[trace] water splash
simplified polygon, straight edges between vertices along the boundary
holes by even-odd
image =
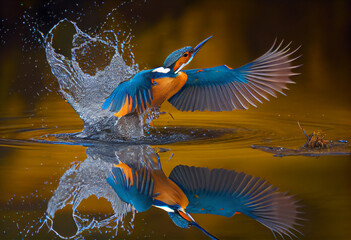
[[[144,145],[102,145],[94,147],[87,148],[87,159],[83,162],[79,164],[75,164],[63,174],[60,180],[59,185],[49,201],[45,216],[45,219],[39,228],[39,230],[45,225],[58,236],[63,239],[71,239],[80,237],[83,232],[104,227],[117,231],[121,222],[124,229],[123,222],[125,216],[131,211],[133,214],[130,224],[134,219],[134,210],[130,205],[122,201],[109,185],[106,180],[109,172],[113,165],[121,161],[130,165],[142,165],[154,169],[158,168],[159,157],[151,147]],[[114,214],[103,219],[99,219],[80,214],[78,208],[84,199],[87,199],[92,196],[107,199],[111,204]],[[55,215],[59,210],[64,208],[69,205],[72,205],[72,216],[77,229],[75,234],[71,236],[65,236],[54,229],[54,225]]]
[[[120,42],[113,31],[104,31],[102,34],[92,37],[80,30],[75,22],[65,19],[58,22],[49,32],[45,38],[46,42],[46,56],[52,72],[57,79],[60,87],[60,91],[64,97],[71,105],[78,114],[84,123],[84,131],[78,136],[83,138],[102,139],[117,139],[122,138],[127,139],[140,138],[143,134],[143,129],[142,118],[135,114],[118,119],[110,112],[100,108],[105,99],[119,83],[130,78],[138,72],[138,66],[132,61],[131,66],[127,65],[121,54],[121,49],[123,50],[125,42]],[[71,48],[68,50],[54,47],[55,43],[55,39],[60,37],[60,33],[67,33],[68,30],[72,35]]]

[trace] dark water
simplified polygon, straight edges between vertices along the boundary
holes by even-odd
[[[159,66],[170,52],[179,47],[195,44],[208,35],[215,35],[189,67],[213,66],[225,63],[238,66],[258,56],[270,47],[275,37],[294,41],[295,46],[302,45],[301,52],[304,56],[297,62],[305,64],[299,70],[303,75],[292,78],[298,83],[287,92],[287,97],[281,96],[250,110],[216,113],[182,113],[166,103],[160,109],[173,115],[163,114],[154,122],[156,129],[151,129],[153,135],[143,142],[152,145],[124,144],[85,140],[79,141],[56,134],[81,132],[84,125],[69,103],[56,94],[60,89],[46,62],[44,51],[31,51],[22,56],[40,60],[36,69],[24,68],[27,75],[26,81],[17,78],[12,69],[19,69],[18,65],[11,64],[17,50],[10,42],[2,51],[1,66],[3,71],[0,113],[0,183],[1,239],[60,239],[57,235],[45,225],[37,232],[43,222],[45,213],[54,219],[53,229],[63,236],[72,236],[79,230],[83,231],[77,238],[95,239],[110,238],[135,239],[139,238],[168,239],[203,239],[203,234],[195,229],[184,230],[175,226],[164,211],[156,209],[134,215],[129,207],[118,199],[105,182],[106,170],[119,157],[132,161],[141,159],[158,147],[171,150],[159,153],[164,172],[167,176],[174,167],[180,164],[203,167],[232,169],[263,178],[284,191],[288,191],[301,201],[303,217],[307,219],[299,230],[304,233],[303,239],[348,239],[350,235],[351,201],[350,156],[322,156],[317,158],[304,156],[278,157],[249,147],[253,145],[300,148],[306,140],[297,125],[298,120],[308,133],[319,130],[325,135],[325,139],[351,141],[350,78],[350,56],[345,52],[350,48],[346,29],[350,24],[349,15],[345,12],[349,4],[306,3],[285,4],[271,3],[264,5],[257,3],[224,2],[198,1],[173,3],[171,10],[158,1],[142,4],[149,14],[139,12],[141,20],[135,27],[134,51],[139,68]],[[253,220],[241,215],[230,218],[197,214],[195,218],[204,228],[221,239],[273,239],[271,232]],[[95,16],[105,22],[106,13],[111,11],[113,4],[108,3],[102,7],[106,11]],[[132,60],[124,58],[127,66],[135,66]],[[157,15],[156,7],[166,12]],[[86,30],[83,23],[78,22],[79,27]],[[76,216],[72,218],[72,209],[76,210]],[[110,85],[102,84],[107,92]],[[58,22],[54,21],[47,31]],[[48,74],[41,77],[37,72]],[[344,151],[350,151],[350,147],[346,146]],[[330,34],[324,30],[326,25]]]

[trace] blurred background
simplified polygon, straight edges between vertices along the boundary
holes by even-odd
[[[42,39],[38,30],[45,34],[60,20],[66,18],[78,23],[80,30],[94,36],[104,30],[113,29],[123,39],[131,39],[127,43],[133,52],[140,69],[159,67],[170,52],[185,46],[193,46],[212,34],[211,39],[187,68],[210,67],[226,64],[234,68],[242,65],[258,57],[270,48],[275,40],[288,42],[292,41],[291,48],[301,47],[296,55],[302,55],[295,63],[303,65],[294,71],[302,74],[292,78],[297,84],[291,85],[286,97],[282,96],[247,112],[215,113],[180,113],[167,103],[162,108],[173,113],[176,120],[172,122],[169,118],[162,118],[155,124],[212,127],[225,127],[239,129],[254,129],[242,141],[219,143],[213,146],[208,142],[204,145],[179,145],[171,146],[177,157],[164,166],[167,175],[176,164],[186,163],[198,166],[233,168],[268,179],[272,183],[297,194],[307,208],[307,222],[305,228],[306,239],[346,239],[350,236],[351,192],[350,157],[327,157],[317,158],[295,157],[282,159],[250,149],[250,145],[267,138],[281,136],[279,144],[288,147],[300,147],[306,141],[296,126],[296,121],[304,121],[308,133],[320,128],[325,131],[329,139],[350,139],[351,133],[351,78],[351,1],[265,1],[183,0],[171,1],[155,0],[123,2],[110,0],[102,1],[54,1],[26,0],[22,1],[0,1],[0,138],[6,140],[0,141],[0,177],[1,209],[6,219],[13,219],[18,209],[39,216],[45,211],[47,199],[51,197],[54,187],[72,162],[86,159],[85,147],[75,146],[47,145],[13,143],[7,139],[29,139],[34,136],[28,130],[36,129],[36,137],[46,134],[48,129],[55,129],[59,132],[80,131],[83,125],[78,116],[58,92],[58,85],[47,63]],[[162,213],[152,210],[151,215],[144,213],[137,217],[135,234],[128,237],[143,236],[175,238],[172,234],[199,239],[203,236],[195,231],[186,232],[173,226]],[[258,233],[247,232],[254,226],[246,222],[237,229],[232,229],[239,223],[231,219],[200,217],[204,226],[217,222],[206,230],[224,238],[237,236],[241,239],[273,239],[268,230],[262,227]],[[58,44],[58,50],[68,56],[72,38],[63,36]],[[4,220],[6,232],[18,236],[11,220]],[[154,231],[161,222],[170,230]],[[21,216],[25,219],[20,226],[26,225],[31,219]],[[24,200],[29,195],[33,197],[29,205]],[[145,218],[150,222],[150,226],[144,225]],[[165,154],[164,159],[168,159],[169,155]]]
[[[288,42],[292,41],[292,48],[302,46],[298,53],[303,55],[297,62],[304,65],[297,70],[303,75],[295,79],[299,85],[293,92],[303,89],[301,98],[311,96],[315,93],[320,96],[327,95],[329,101],[334,101],[338,105],[350,105],[350,67],[351,17],[349,13],[350,1],[194,1],[135,1],[122,5],[117,1],[92,2],[86,1],[49,1],[30,0],[26,1],[1,1],[1,37],[0,68],[1,79],[0,106],[1,112],[14,111],[21,111],[34,108],[36,102],[41,101],[47,92],[46,87],[55,92],[55,86],[49,88],[54,81],[47,65],[39,34],[34,30],[37,29],[45,33],[60,20],[64,18],[77,22],[79,27],[85,32],[96,35],[103,29],[114,28],[115,31],[129,32],[131,27],[133,37],[131,41],[136,62],[142,67],[152,68],[161,65],[168,54],[172,51],[183,46],[196,44],[208,36],[213,35],[214,37],[189,68],[194,67],[210,67],[225,64],[235,67],[243,64],[257,57],[266,51],[276,39]],[[111,15],[106,17],[111,11]]]

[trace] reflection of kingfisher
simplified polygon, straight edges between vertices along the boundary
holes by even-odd
[[[256,106],[257,102],[262,103],[262,99],[268,100],[269,95],[276,97],[275,93],[287,89],[286,83],[295,83],[288,78],[294,74],[290,70],[297,67],[290,64],[294,59],[287,58],[297,50],[290,52],[288,46],[281,48],[282,43],[274,49],[274,46],[262,56],[250,63],[238,68],[233,69],[225,65],[210,68],[187,70],[182,71],[183,67],[190,63],[193,58],[201,48],[211,37],[209,37],[194,48],[190,47],[185,47],[177,50],[170,54],[166,59],[163,66],[149,70],[145,70],[138,73],[130,80],[120,83],[102,105],[103,110],[110,107],[110,111],[115,112],[115,116],[120,117],[135,111],[142,113],[154,108],[159,107],[164,101],[168,100],[173,106],[182,111],[230,111],[234,109],[246,109],[251,105]]]
[[[164,175],[159,161],[158,168],[144,167],[137,167],[133,165],[129,166],[122,162],[112,168],[111,172],[108,177],[107,181],[123,201],[132,205],[136,210],[140,212],[148,210],[152,205],[167,211],[170,217],[176,225],[182,228],[197,227],[210,237],[216,239],[196,223],[189,213],[204,213],[220,215],[229,217],[235,214],[242,213],[256,220],[270,229],[274,235],[277,234],[284,238],[284,235],[289,237],[296,236],[294,231],[298,232],[294,226],[297,225],[298,212],[296,202],[293,198],[283,193],[278,192],[276,188],[259,178],[250,176],[242,172],[240,173],[223,169],[214,169],[210,171],[208,168],[181,166],[181,165],[175,167],[168,178]]]

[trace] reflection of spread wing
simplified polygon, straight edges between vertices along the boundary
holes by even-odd
[[[124,201],[130,204],[139,212],[146,211],[152,206],[153,200],[154,179],[152,177],[151,173],[145,168],[141,168],[141,170],[137,172],[132,169],[123,163],[119,163],[121,164],[116,165],[112,169],[107,179],[107,181],[110,185],[116,192],[119,197]]]
[[[143,71],[134,76],[131,80],[120,83],[115,89],[112,93],[105,101],[102,106],[104,110],[110,107],[110,111],[115,112],[117,117],[121,117],[136,110],[140,113],[144,112],[150,105],[152,98],[152,93],[151,88],[152,84],[151,79],[147,79],[149,72],[147,71]]]
[[[280,50],[281,44],[276,48],[273,47],[263,55],[254,61],[236,69],[232,69],[225,65],[211,68],[188,70],[183,70],[188,76],[187,81],[180,91],[170,98],[169,102],[180,111],[206,111],[230,111],[236,109],[246,109],[251,105],[256,106],[257,101],[262,103],[262,99],[268,100],[268,94],[276,97],[275,93],[278,92],[285,94],[281,91],[286,88],[287,83],[295,83],[288,78],[297,74],[290,71],[299,66],[291,66],[290,62],[296,59],[289,60],[289,56],[298,50],[289,53],[289,45]]]
[[[236,213],[243,213],[253,218],[280,235],[284,234],[289,236],[293,235],[292,230],[298,231],[294,227],[297,217],[297,207],[293,199],[285,194],[276,191],[277,189],[263,180],[252,176],[223,169],[214,169],[210,171],[208,168],[192,167],[179,165],[173,169],[169,177],[173,181],[183,190],[189,201],[189,204],[185,210],[190,213],[208,213],[230,217]]]

